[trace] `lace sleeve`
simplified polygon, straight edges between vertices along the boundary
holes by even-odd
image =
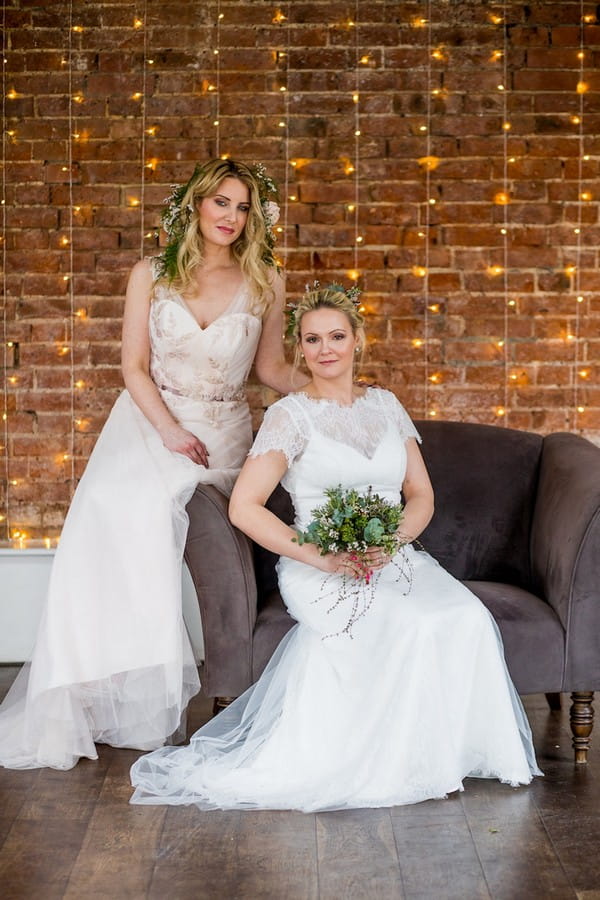
[[[384,407],[386,414],[395,424],[399,432],[403,439],[414,438],[420,443],[423,441],[406,410],[391,391],[383,390],[380,393],[380,398]]]
[[[276,450],[284,453],[289,467],[304,449],[306,442],[306,436],[302,431],[285,405],[280,401],[267,409],[264,418],[253,445],[249,452],[249,456],[254,457],[264,454],[272,450]]]

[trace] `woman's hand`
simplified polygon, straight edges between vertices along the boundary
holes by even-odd
[[[381,569],[389,563],[391,558],[389,554],[381,547],[371,547],[363,554],[359,555],[352,552],[331,553],[321,556],[322,565],[318,566],[322,570],[331,574],[344,575],[363,580],[369,581],[374,571]]]
[[[191,432],[178,425],[175,424],[159,432],[165,446],[170,451],[179,453],[187,457],[193,462],[205,466],[207,469],[209,465],[209,455],[206,446]]]

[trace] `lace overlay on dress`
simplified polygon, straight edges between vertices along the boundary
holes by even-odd
[[[391,391],[370,388],[350,406],[342,406],[334,401],[312,398],[301,392],[287,396],[266,410],[263,422],[249,455],[255,457],[273,450],[284,452],[289,466],[302,453],[307,443],[311,427],[324,436],[352,448],[368,459],[372,459],[390,424],[396,428],[402,439],[415,438],[420,442],[421,438],[405,410]],[[303,417],[298,415],[300,408],[308,422],[301,421]]]

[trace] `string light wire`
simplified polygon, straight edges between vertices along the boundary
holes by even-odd
[[[577,87],[579,100],[578,130],[577,211],[576,239],[574,284],[575,294],[575,308],[573,342],[573,428],[577,430],[579,423],[580,404],[579,391],[580,340],[581,272],[583,207],[585,201],[583,195],[583,161],[585,145],[584,126],[584,93],[585,28],[584,1],[580,0],[579,50],[578,54],[579,66],[578,83]]]
[[[361,127],[360,104],[361,97],[360,92],[360,58],[361,60],[359,33],[359,15],[360,5],[359,0],[355,0],[354,22],[355,52],[355,91],[353,99],[354,103],[354,211],[354,249],[353,254],[354,280],[358,282],[359,274],[359,248],[361,243],[359,230],[360,226],[360,147]]]
[[[220,54],[221,48],[221,22],[223,15],[221,12],[220,0],[216,1],[216,46],[213,52],[215,57],[215,113],[213,125],[216,129],[215,138],[216,157],[220,156],[220,101],[221,69]]]
[[[503,64],[502,71],[502,122],[503,144],[503,219],[502,234],[503,300],[504,304],[503,311],[503,417],[504,425],[508,426],[509,408],[509,271],[508,265],[509,227],[509,203],[508,148],[509,129],[508,112],[508,48],[507,35],[508,29],[506,0],[504,0],[502,8],[502,20],[499,24],[503,32],[502,55]]]
[[[3,304],[3,330],[2,334],[3,348],[3,364],[5,376],[3,386],[3,406],[2,425],[3,447],[4,489],[4,526],[2,532],[8,540],[11,532],[10,513],[10,469],[9,452],[8,379],[6,375],[8,371],[9,353],[7,278],[7,213],[6,202],[7,198],[6,185],[6,143],[7,139],[6,124],[7,67],[6,48],[6,3],[2,7],[2,186],[1,202],[2,212],[2,282]]]
[[[425,169],[424,229],[425,233],[423,291],[424,310],[423,314],[424,352],[423,364],[424,370],[424,416],[431,416],[435,411],[429,408],[429,344],[430,332],[429,309],[429,284],[431,225],[431,166],[426,162]],[[426,104],[426,158],[430,161],[432,154],[431,129],[432,107],[432,9],[431,0],[427,0],[426,24],[427,30]]]
[[[146,110],[148,39],[147,34],[147,0],[144,0],[142,17],[143,45],[142,82],[141,111],[141,168],[140,191],[140,258],[144,257],[144,247],[145,235],[144,220],[146,176],[145,178],[146,166]]]
[[[288,245],[289,192],[290,149],[289,126],[289,66],[290,44],[290,24],[291,2],[288,0],[286,7],[285,42],[285,91],[283,92],[284,108],[284,115],[286,126],[284,142],[285,148],[285,161],[283,195],[283,217],[282,221],[283,235],[283,260],[287,263]]]
[[[75,312],[74,279],[74,229],[73,214],[74,208],[73,158],[74,121],[73,104],[73,0],[69,0],[68,57],[68,89],[69,93],[67,159],[69,185],[69,203],[68,226],[69,233],[68,260],[69,317],[66,326],[66,344],[69,349],[70,387],[70,433],[69,448],[70,470],[70,497],[72,498],[75,488],[75,375],[74,342],[75,332],[74,328]]]

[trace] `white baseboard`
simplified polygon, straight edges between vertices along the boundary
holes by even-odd
[[[55,549],[22,549],[0,548],[0,663],[20,663],[30,659],[38,624],[45,599]],[[186,565],[184,563],[182,575],[183,607],[185,620],[197,662],[203,658],[204,648],[200,615],[193,583]]]

